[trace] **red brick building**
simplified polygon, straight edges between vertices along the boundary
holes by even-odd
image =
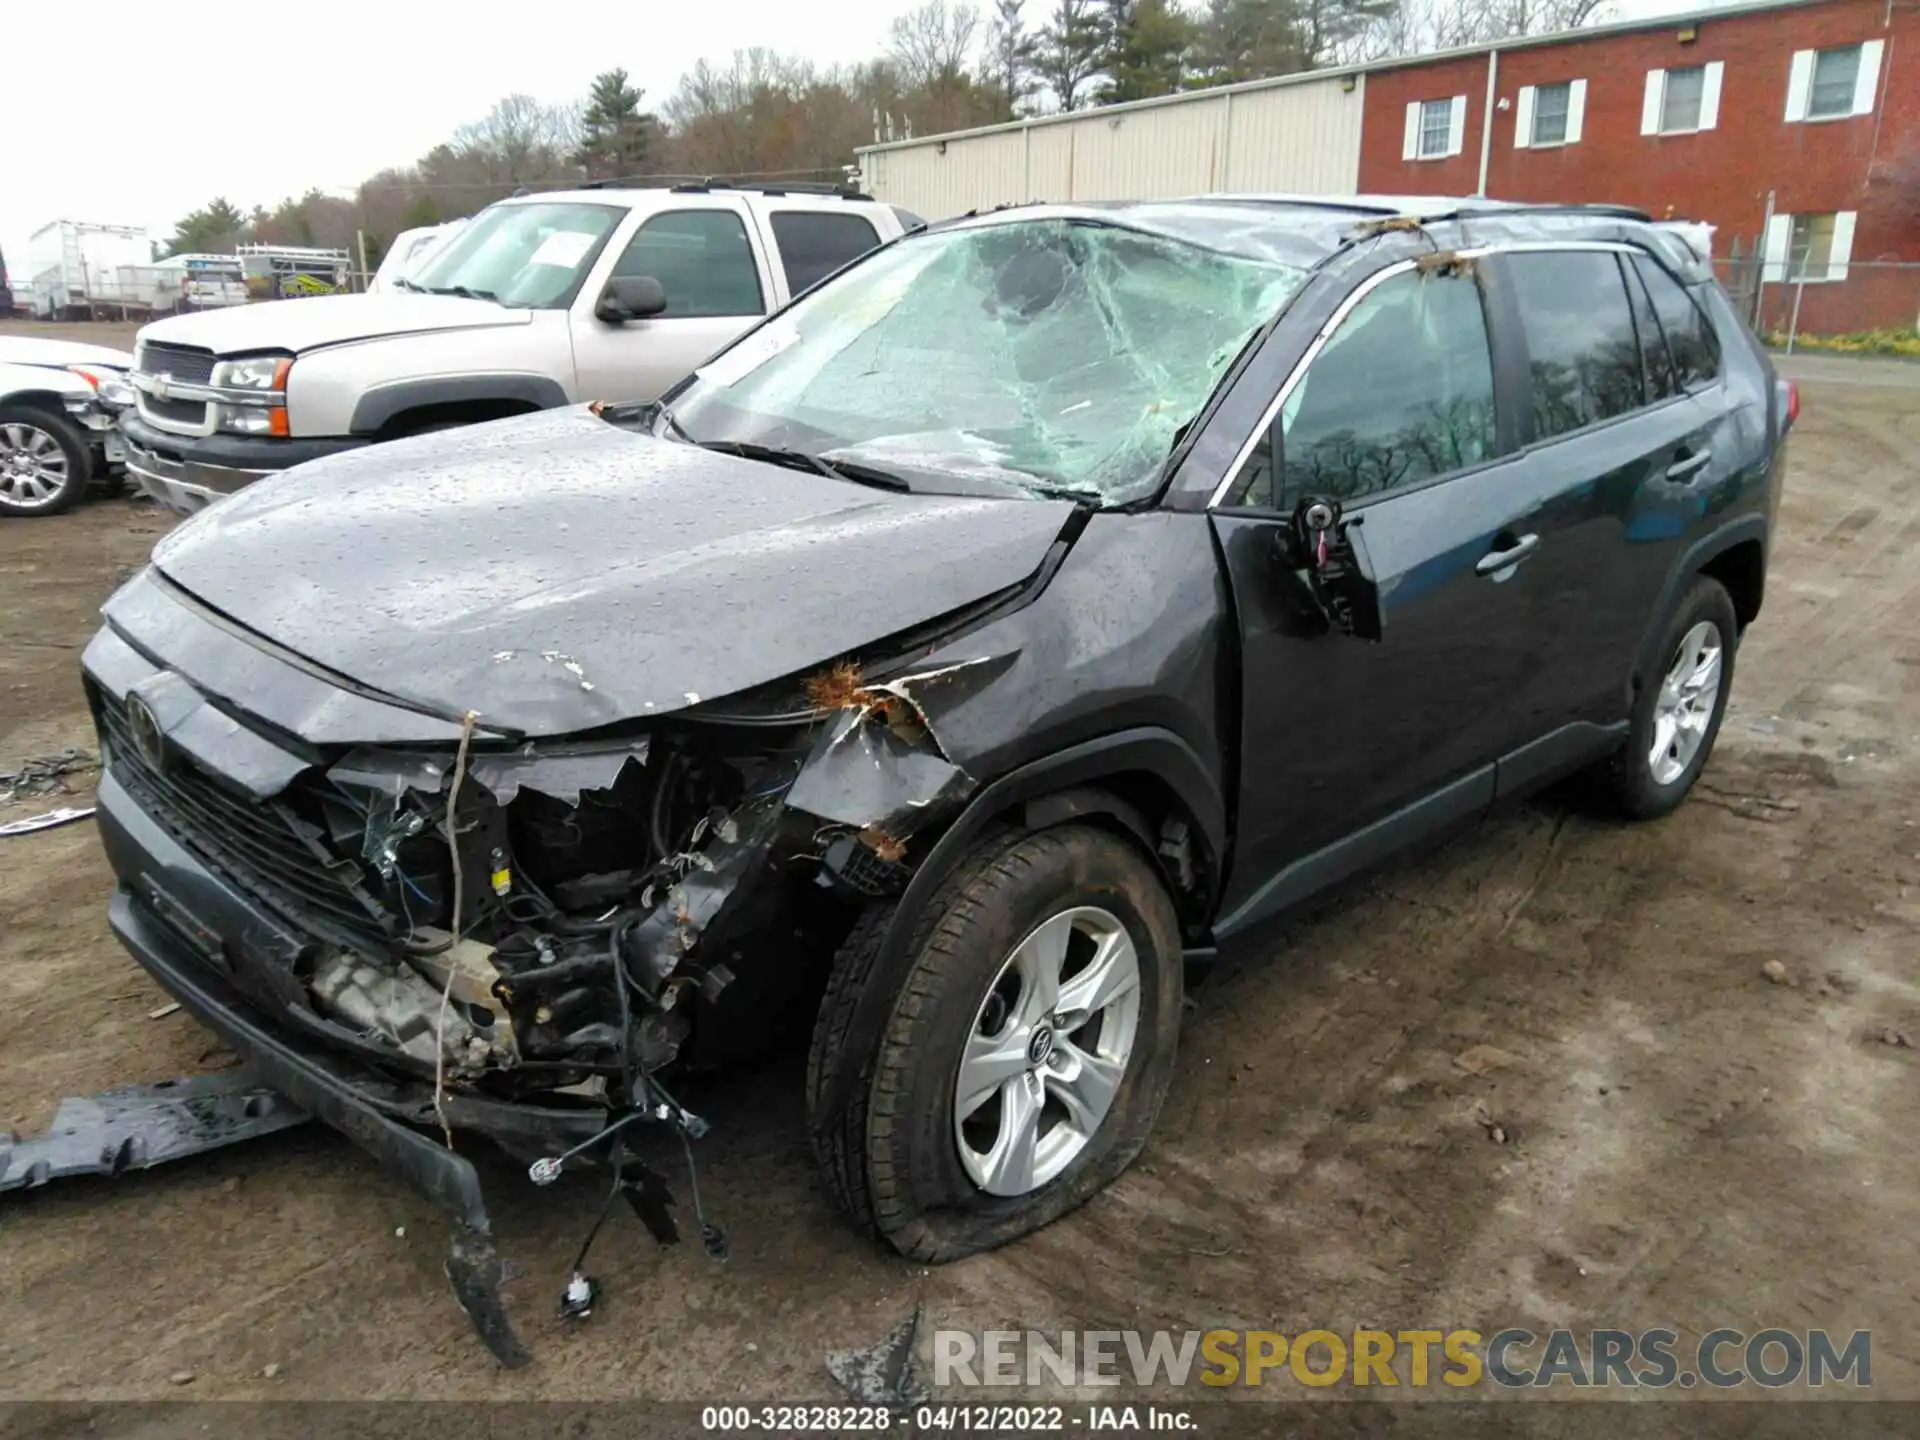
[[[1363,192],[1473,194],[1556,202],[1615,202],[1715,225],[1716,258],[1761,251],[1767,281],[1806,280],[1802,328],[1826,332],[1913,323],[1920,306],[1920,271],[1897,271],[1861,262],[1920,261],[1920,0],[1790,0],[1739,6],[1367,67],[1358,185]],[[1788,283],[1770,294],[1766,316],[1776,322],[1795,287]]]

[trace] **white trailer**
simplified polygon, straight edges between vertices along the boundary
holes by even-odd
[[[30,309],[38,319],[82,318],[101,309],[145,313],[153,307],[152,247],[145,228],[59,220],[37,230],[29,239],[27,268]]]

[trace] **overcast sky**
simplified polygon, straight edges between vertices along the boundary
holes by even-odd
[[[439,0],[397,0],[283,11],[267,5],[169,11],[142,0],[91,0],[84,10],[87,37],[120,37],[115,44],[55,39],[76,11],[28,6],[35,20],[9,28],[5,131],[0,138],[0,239],[16,284],[28,278],[27,236],[56,218],[141,226],[163,240],[181,216],[219,195],[246,209],[314,188],[347,190],[382,167],[408,164],[507,93],[524,92],[551,103],[580,97],[598,70],[624,66],[656,107],[695,60],[758,44],[825,64],[867,59],[883,50],[889,23],[916,0],[835,0],[830,6],[787,0],[627,0],[541,0],[525,6],[454,6]],[[1618,10],[1636,16],[1690,7],[1686,0],[1624,0]],[[23,56],[65,57],[27,63]]]

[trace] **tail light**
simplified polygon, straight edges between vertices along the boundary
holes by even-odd
[[[1781,380],[1778,385],[1783,434],[1797,422],[1800,411],[1800,396],[1797,382],[1790,380]]]

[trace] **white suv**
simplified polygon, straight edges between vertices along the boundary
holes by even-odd
[[[132,382],[139,402],[122,420],[130,471],[162,504],[190,513],[256,479],[313,458],[371,443],[580,401],[651,399],[762,317],[853,259],[919,223],[916,216],[864,197],[704,184],[647,189],[586,189],[513,198],[482,211],[399,288],[376,294],[308,298],[169,318],[139,331]]]

